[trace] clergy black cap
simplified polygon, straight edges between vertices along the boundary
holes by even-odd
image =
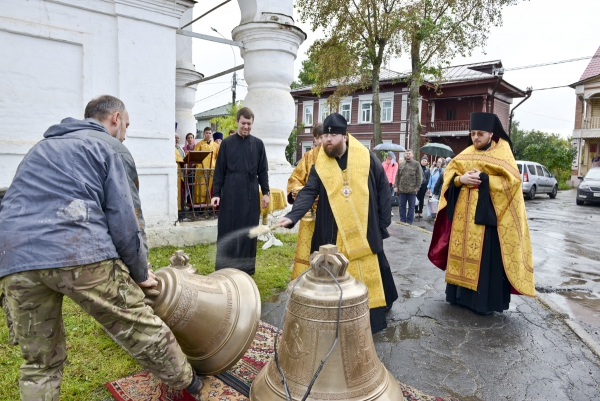
[[[512,144],[510,139],[508,135],[505,131],[497,115],[493,113],[479,112],[474,112],[470,114],[470,131],[477,130],[491,132],[493,133],[495,137],[500,138],[508,142],[512,150]]]
[[[326,134],[331,133],[335,133],[345,135],[347,134],[347,122],[345,118],[341,114],[337,113],[332,113],[324,120],[323,125],[323,133]]]
[[[214,140],[221,139],[222,141],[223,137],[223,133],[216,131],[218,132],[213,133],[213,138]]]

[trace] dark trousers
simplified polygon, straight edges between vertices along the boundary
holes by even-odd
[[[414,220],[416,194],[400,193],[399,196],[399,200],[400,204],[399,208],[400,216],[400,221],[412,225]],[[408,210],[407,207],[407,202],[408,204]]]
[[[419,202],[415,207],[415,213],[422,214],[425,194],[427,190],[427,186],[426,184],[421,186],[417,194],[417,198]]]

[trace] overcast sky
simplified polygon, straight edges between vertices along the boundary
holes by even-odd
[[[600,45],[600,36],[598,32],[598,16],[600,12],[600,0],[529,0],[503,10],[503,27],[492,28],[487,45],[484,50],[476,49],[471,57],[452,60],[453,65],[500,59],[505,69],[583,57],[592,56]],[[524,90],[533,86],[534,94],[515,111],[515,120],[520,122],[522,128],[554,132],[568,137],[573,130],[575,101],[574,90],[570,88],[534,91],[538,89],[571,84],[578,81],[590,60],[585,60],[556,65],[504,72],[504,80]],[[230,68],[234,65],[234,53],[237,65],[244,63],[237,48],[222,44],[194,39],[193,60],[197,70],[208,76]],[[237,2],[234,0],[193,24],[193,31],[216,36],[211,27],[216,28],[225,38],[231,39],[231,31],[239,24],[240,14]],[[197,101],[193,111],[197,113],[231,102],[231,74],[198,85]],[[296,16],[296,25],[307,33],[308,38],[300,47],[295,64],[295,78],[300,70],[302,60],[306,59],[306,51],[315,39],[323,36],[318,32],[312,33],[308,24],[301,24]],[[401,72],[410,69],[409,55],[391,61],[389,67],[393,70]],[[195,18],[223,1],[220,0],[204,0],[194,7]],[[238,71],[239,83],[237,95],[238,100],[244,98],[247,92],[242,71]],[[513,107],[521,100],[516,98]]]

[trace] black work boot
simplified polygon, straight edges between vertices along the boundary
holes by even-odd
[[[186,389],[187,392],[192,395],[199,395],[203,387],[203,384],[202,377],[195,373],[194,371],[192,381],[188,387]]]

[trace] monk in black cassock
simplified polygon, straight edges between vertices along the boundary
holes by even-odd
[[[251,130],[254,119],[254,113],[247,107],[243,107],[237,113],[238,133],[231,135],[222,141],[216,163],[213,184],[213,197],[211,201],[212,206],[220,206],[218,224],[216,270],[224,268],[237,268],[251,275],[255,273],[255,266],[257,239],[248,237],[247,233],[240,232],[240,229],[254,227],[259,223],[261,202],[259,198],[259,184],[263,194],[262,207],[266,208],[270,201],[270,194],[268,180],[268,164],[264,144],[260,139],[250,135]]]
[[[344,117],[337,113],[333,113],[323,122],[322,148],[315,163],[311,168],[307,183],[297,195],[292,211],[278,221],[281,227],[293,227],[309,210],[318,196],[315,227],[311,245],[311,252],[317,251],[321,245],[334,244],[350,261],[348,272],[365,283],[369,291],[370,321],[373,334],[387,327],[385,313],[398,297],[390,267],[383,250],[383,239],[390,237],[386,228],[391,224],[390,206],[391,198],[388,181],[381,162],[359,142],[347,133],[347,123]]]

